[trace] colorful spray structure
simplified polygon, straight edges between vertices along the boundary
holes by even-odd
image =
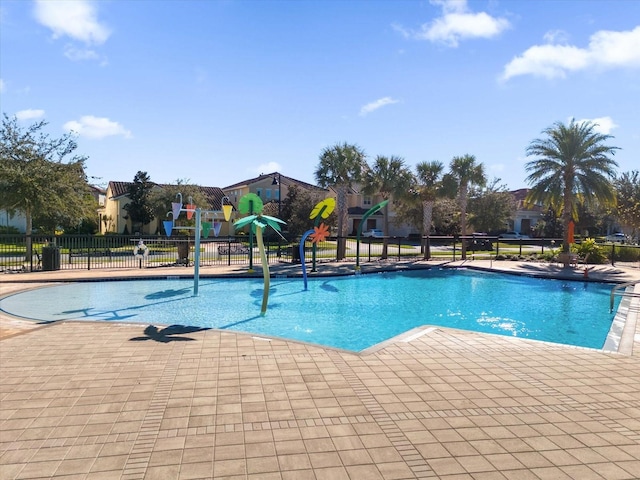
[[[263,231],[270,226],[281,236],[281,225],[287,224],[283,220],[262,214],[264,205],[260,197],[252,192],[240,198],[238,205],[238,211],[246,216],[238,220],[233,224],[236,231],[249,225],[249,272],[253,272],[253,239],[255,234],[262,265],[264,286],[261,308],[261,315],[266,314],[270,287],[270,272],[264,244]],[[219,233],[221,225],[218,215],[222,213],[225,221],[230,220],[233,207],[226,196],[222,200],[222,211],[208,210],[203,210],[195,205],[190,198],[187,204],[183,206],[182,195],[178,194],[179,202],[172,202],[172,211],[166,214],[172,216],[172,220],[163,221],[166,234],[170,236],[175,226],[175,221],[183,211],[189,221],[195,216],[195,226],[180,226],[179,229],[194,230],[195,244],[194,267],[194,296],[198,295],[200,253],[200,239],[202,235],[207,239],[212,229],[216,237]],[[312,241],[312,271],[316,272],[317,250],[317,245],[329,236],[330,229],[322,220],[328,218],[335,208],[335,198],[328,198],[318,203],[312,210],[309,217],[314,223],[314,227],[303,234],[299,246],[299,250],[305,291],[308,286],[304,244],[308,238]],[[357,231],[356,271],[360,270],[359,261],[360,238],[366,219],[384,207],[389,201],[385,200],[372,207],[364,214]],[[224,203],[225,198],[228,203]]]
[[[222,198],[222,210],[203,210],[195,205],[189,196],[189,203],[183,206],[182,194],[179,193],[175,196],[181,201],[177,202],[172,202],[172,211],[167,213],[167,216],[171,215],[173,220],[165,220],[163,223],[166,235],[170,236],[175,227],[175,222],[183,211],[186,215],[186,219],[190,220],[195,216],[195,226],[178,226],[182,230],[194,230],[194,296],[198,296],[199,282],[200,250],[200,241],[202,235],[207,239],[212,229],[217,237],[221,227],[221,220],[217,217],[221,214],[226,222],[230,220],[233,207],[229,200],[226,196]]]
[[[310,219],[314,220],[314,228],[306,231],[302,236],[299,247],[299,251],[302,269],[304,285],[304,289],[307,290],[307,276],[304,245],[307,238],[310,238],[313,244],[312,251],[312,271],[316,272],[316,260],[317,246],[320,242],[324,241],[329,234],[329,227],[320,221],[327,218],[332,213],[335,208],[335,198],[327,198],[316,205],[312,210],[310,214]]]
[[[279,235],[281,231],[281,224],[287,223],[277,218],[261,214],[264,206],[259,196],[253,193],[248,193],[239,199],[238,206],[238,212],[248,215],[240,219],[235,222],[234,226],[236,230],[250,225],[250,250],[249,248],[250,262],[249,271],[253,271],[253,259],[252,255],[253,247],[253,235],[255,234],[261,259],[262,265],[264,283],[262,304],[261,309],[261,315],[265,314],[267,309],[270,283],[270,275],[268,261],[264,246],[263,233],[263,229],[271,226]]]

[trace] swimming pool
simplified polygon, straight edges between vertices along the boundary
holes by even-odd
[[[592,348],[602,348],[614,317],[609,311],[610,284],[545,279],[456,269],[430,269],[336,277],[318,277],[309,279],[307,291],[301,278],[274,278],[271,283],[269,308],[265,316],[260,315],[263,283],[261,279],[202,278],[199,285],[199,296],[193,297],[193,281],[188,279],[138,280],[77,283],[47,287],[16,294],[0,300],[0,310],[13,315],[44,321],[71,319],[131,322],[159,325],[181,325],[232,330],[292,339],[355,351],[360,351],[419,326],[433,325],[540,340]]]

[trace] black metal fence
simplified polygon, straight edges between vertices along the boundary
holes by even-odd
[[[194,261],[194,239],[186,237],[175,237],[119,235],[98,236],[90,235],[62,235],[56,236],[26,235],[0,235],[0,270],[20,270],[33,271],[37,270],[121,268],[144,268],[179,265],[186,265]],[[248,237],[226,237],[201,240],[200,249],[200,265],[228,265],[249,263],[250,242]],[[276,247],[268,244],[267,255],[274,258],[277,254]],[[285,248],[280,250],[280,255],[286,260],[289,251]]]
[[[103,236],[85,235],[5,235],[0,235],[0,272],[20,271],[121,268],[148,268],[169,266],[192,265],[195,258],[194,238],[173,236],[169,238],[162,236],[112,235]],[[552,257],[561,247],[562,239],[504,239],[496,237],[470,235],[465,237],[438,236],[405,238],[401,237],[373,238],[362,238],[358,247],[356,238],[346,237],[345,259],[355,262],[358,251],[360,262],[370,262],[384,258],[390,261],[427,258],[456,261],[461,259],[463,243],[466,250],[467,259]],[[200,240],[200,266],[260,264],[257,245],[248,235]],[[264,242],[269,263],[300,261],[298,241],[275,240]],[[310,242],[305,244],[304,253],[305,261],[329,262],[337,260],[337,238],[331,238],[313,247]],[[625,255],[632,261],[640,262],[640,247],[605,243],[603,247],[610,261],[623,260]]]

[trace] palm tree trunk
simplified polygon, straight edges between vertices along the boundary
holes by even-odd
[[[388,202],[384,207],[384,211],[383,226],[384,230],[383,246],[381,255],[381,259],[388,259],[388,246],[389,224],[389,219],[388,215],[389,211],[388,206]]]
[[[338,213],[338,226],[337,253],[336,257],[338,261],[344,259],[346,255],[346,234],[348,219],[347,196],[347,185],[336,185]]]
[[[466,220],[467,198],[467,185],[463,184],[460,188],[460,200],[461,216],[460,221],[462,241],[461,250],[462,260],[466,260],[466,243],[464,239],[467,233]]]
[[[570,253],[569,234],[569,224],[572,219],[572,211],[571,192],[568,186],[565,189],[564,196],[563,213],[562,217],[563,221],[563,247],[562,249],[563,253]]]
[[[423,229],[422,234],[423,238],[430,235],[433,214],[433,210],[434,200],[423,201]],[[424,249],[424,259],[427,260],[430,258],[430,250],[428,242]]]

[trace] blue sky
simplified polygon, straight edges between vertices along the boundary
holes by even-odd
[[[87,172],[95,184],[132,180],[138,170],[147,171],[153,181],[166,184],[182,178],[201,185],[223,187],[271,170],[312,183],[321,149],[343,141],[361,146],[372,161],[376,155],[400,155],[410,167],[421,161],[439,160],[447,165],[454,156],[472,154],[484,164],[489,178],[497,177],[512,189],[525,187],[526,146],[556,121],[591,120],[604,132],[615,136],[609,143],[622,148],[615,157],[622,172],[640,168],[640,0],[546,1],[288,0],[153,1],[149,0],[59,1],[0,0],[0,96],[2,112],[19,118],[26,125],[44,118],[53,137],[72,130],[78,137],[78,154],[88,155]]]

